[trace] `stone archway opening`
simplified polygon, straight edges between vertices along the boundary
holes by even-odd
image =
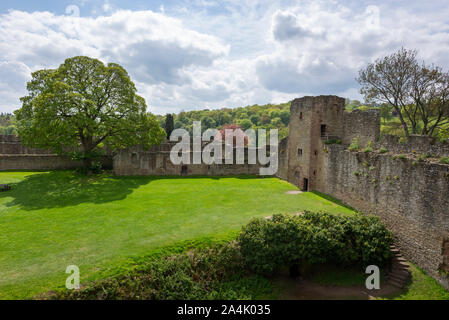
[[[303,186],[302,190],[305,192],[307,192],[309,189],[309,180],[308,178],[304,178],[303,182]]]

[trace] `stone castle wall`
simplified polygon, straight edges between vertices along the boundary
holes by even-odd
[[[399,136],[385,135],[381,137],[377,144],[378,148],[384,148],[389,151],[399,154],[407,153],[426,154],[426,153],[435,157],[449,156],[449,141],[443,142],[438,142],[434,139],[429,137],[417,135],[411,135],[406,141],[402,141]]]
[[[258,164],[248,164],[248,149],[245,149],[245,164],[226,164],[224,158],[221,164],[193,164],[193,152],[189,154],[190,158],[190,164],[181,164],[177,165],[173,164],[170,158],[170,152],[175,144],[169,141],[157,146],[153,146],[150,150],[142,150],[139,146],[118,152],[113,161],[114,174],[119,175],[150,175],[161,176],[165,175],[169,176],[190,175],[219,176],[246,175],[259,175],[259,171],[262,166]],[[233,158],[235,163],[236,155],[234,150]],[[223,147],[223,155],[226,154]]]
[[[21,142],[19,137],[12,135],[0,135],[0,155],[47,155],[51,153],[47,151],[39,149],[34,149],[23,146]]]
[[[328,159],[326,163],[326,187],[318,191],[328,194],[347,203],[361,212],[374,214],[380,217],[395,236],[397,244],[406,258],[419,266],[449,288],[449,283],[446,278],[439,275],[438,270],[449,270],[449,255],[443,253],[445,243],[449,242],[449,166],[436,163],[417,163],[410,159],[404,159],[394,158],[390,155],[377,153],[350,152],[343,146],[333,145],[328,147]]]
[[[288,181],[305,190],[315,190],[332,196],[343,201],[361,212],[374,214],[380,217],[394,234],[398,245],[403,253],[408,259],[422,268],[448,288],[449,284],[448,278],[439,274],[439,269],[448,272],[449,268],[449,165],[419,161],[391,155],[402,153],[406,154],[429,153],[435,157],[448,154],[448,143],[439,144],[425,137],[413,136],[405,143],[400,143],[399,138],[387,136],[380,139],[380,120],[379,113],[375,111],[364,112],[360,111],[348,112],[344,111],[344,101],[337,97],[327,96],[300,98],[292,102],[290,132],[288,139]],[[357,137],[360,147],[365,147],[371,142],[374,149],[386,148],[390,153],[372,152],[348,152],[348,145]],[[336,141],[340,140],[342,144],[328,144],[330,140]],[[324,138],[322,126],[326,128]],[[307,189],[303,181],[308,180]]]
[[[380,132],[380,113],[375,110],[370,110],[365,112],[359,110],[355,110],[351,112],[344,111],[344,133],[342,137],[342,143],[348,145],[352,143],[353,139],[358,139],[361,146],[367,146],[370,142],[374,143],[379,140]]]
[[[74,161],[67,157],[60,156],[53,154],[47,150],[29,148],[23,145],[22,144],[19,137],[12,135],[0,135],[0,171],[13,170],[70,170],[78,168],[82,166],[82,161]],[[101,160],[104,169],[112,169],[112,156],[104,156]]]

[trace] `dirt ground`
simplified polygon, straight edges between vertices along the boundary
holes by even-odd
[[[308,280],[303,280],[299,279],[295,280],[287,277],[281,277],[276,280],[284,289],[279,298],[287,300],[374,300],[379,297],[393,296],[400,293],[402,290],[386,283],[381,285],[381,290],[368,290],[364,285],[356,286],[330,286],[318,284]]]

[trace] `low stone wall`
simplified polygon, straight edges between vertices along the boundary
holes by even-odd
[[[405,153],[412,153],[423,154],[427,153],[433,156],[440,157],[449,156],[449,142],[436,142],[433,138],[425,136],[416,135],[412,135],[405,141],[401,141],[400,137],[391,135],[383,135],[377,144],[377,148],[384,148],[392,152],[400,154]]]
[[[62,157],[55,155],[0,155],[0,171],[11,170],[64,170],[75,169],[83,165],[80,161],[73,161],[68,158]]]
[[[19,137],[12,135],[0,135],[0,155],[27,155],[31,154],[34,155],[38,154],[43,155],[47,155],[51,152],[45,150],[29,148],[22,145]]]
[[[22,144],[19,137],[12,135],[0,135],[0,171],[11,170],[69,170],[78,168],[82,166],[82,161],[74,161],[66,157],[55,155],[48,150],[29,148],[23,145]],[[104,169],[112,170],[112,154],[109,150],[105,149],[106,156],[102,157],[100,160]]]
[[[174,143],[167,142],[157,146],[153,146],[150,150],[146,151],[138,147],[120,151],[114,156],[113,161],[114,174],[119,175],[127,175],[136,176],[143,175],[166,176],[196,175],[213,176],[251,175],[259,175],[259,171],[262,166],[258,164],[248,164],[247,157],[247,149],[245,153],[245,164],[240,165],[234,164],[231,165],[225,164],[216,164],[209,165],[205,164],[184,164],[177,165],[173,164],[170,158],[170,152]],[[190,153],[190,163],[193,163],[193,153]]]
[[[288,179],[288,138],[285,138],[280,142],[279,147],[279,163],[277,176],[281,179],[286,180]]]
[[[328,158],[326,162],[326,186],[319,190],[343,201],[362,212],[374,214],[380,217],[394,234],[401,251],[407,259],[418,265],[449,289],[449,283],[447,278],[439,274],[438,270],[447,270],[449,267],[446,247],[449,240],[449,165],[430,163],[419,163],[406,159],[394,158],[390,155],[374,153],[354,153],[347,151],[344,146],[334,145],[328,147]]]

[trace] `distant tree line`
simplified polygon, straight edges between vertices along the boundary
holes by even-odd
[[[0,135],[16,135],[17,133],[17,129],[15,123],[15,118],[13,114],[5,113],[0,113]]]
[[[160,125],[166,130],[167,134],[172,131],[172,124],[174,129],[182,128],[192,133],[194,121],[201,121],[203,132],[211,128],[221,130],[224,126],[233,125],[237,125],[244,131],[251,128],[256,130],[262,128],[267,130],[274,129],[278,129],[280,139],[288,136],[288,129],[290,118],[290,102],[279,104],[255,105],[231,109],[227,108],[216,110],[211,110],[207,109],[198,111],[183,111],[177,114],[169,114],[165,116],[158,116]]]

